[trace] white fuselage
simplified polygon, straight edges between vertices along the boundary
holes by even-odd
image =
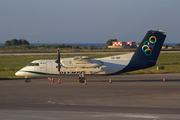
[[[91,62],[80,62],[75,60],[75,58],[65,58],[61,59],[61,68],[59,73],[57,66],[59,65],[55,62],[57,60],[36,60],[31,63],[31,65],[29,65],[16,72],[15,76],[25,76],[26,78],[31,77],[57,77],[66,76],[79,75],[80,72],[84,72],[86,76],[87,75],[106,75],[116,73],[119,71],[120,71],[128,65],[134,53],[130,53],[128,54],[118,55],[114,56],[101,58],[95,59],[91,59]]]

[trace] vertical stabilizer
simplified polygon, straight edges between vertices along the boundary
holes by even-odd
[[[144,38],[137,49],[129,63],[121,72],[126,72],[135,70],[142,69],[154,66],[155,65],[157,60],[163,44],[166,36],[162,30],[155,31],[151,30],[149,31],[148,31]]]
[[[148,61],[152,61],[156,62],[160,52],[165,39],[166,35],[163,34],[164,32],[160,30],[156,31],[154,31],[150,30],[150,32],[149,30],[140,44],[132,59],[135,60]]]

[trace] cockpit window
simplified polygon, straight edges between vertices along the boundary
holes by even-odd
[[[32,63],[31,63],[27,66],[32,66],[34,64]]]
[[[31,63],[27,66],[39,66],[39,63]]]

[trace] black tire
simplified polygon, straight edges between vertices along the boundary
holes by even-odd
[[[81,78],[79,79],[80,83],[84,83],[84,78]]]
[[[26,82],[31,82],[30,79],[27,78],[25,81]]]

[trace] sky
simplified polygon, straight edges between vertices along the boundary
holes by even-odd
[[[156,30],[160,29],[166,32],[167,37],[166,38],[165,43],[180,43],[180,0],[0,0],[0,43],[5,43],[6,40],[17,39],[25,39],[31,43],[37,43],[37,39],[40,39],[40,43],[105,43],[109,39],[116,39],[119,41],[135,41],[136,43],[141,42],[148,30]]]

